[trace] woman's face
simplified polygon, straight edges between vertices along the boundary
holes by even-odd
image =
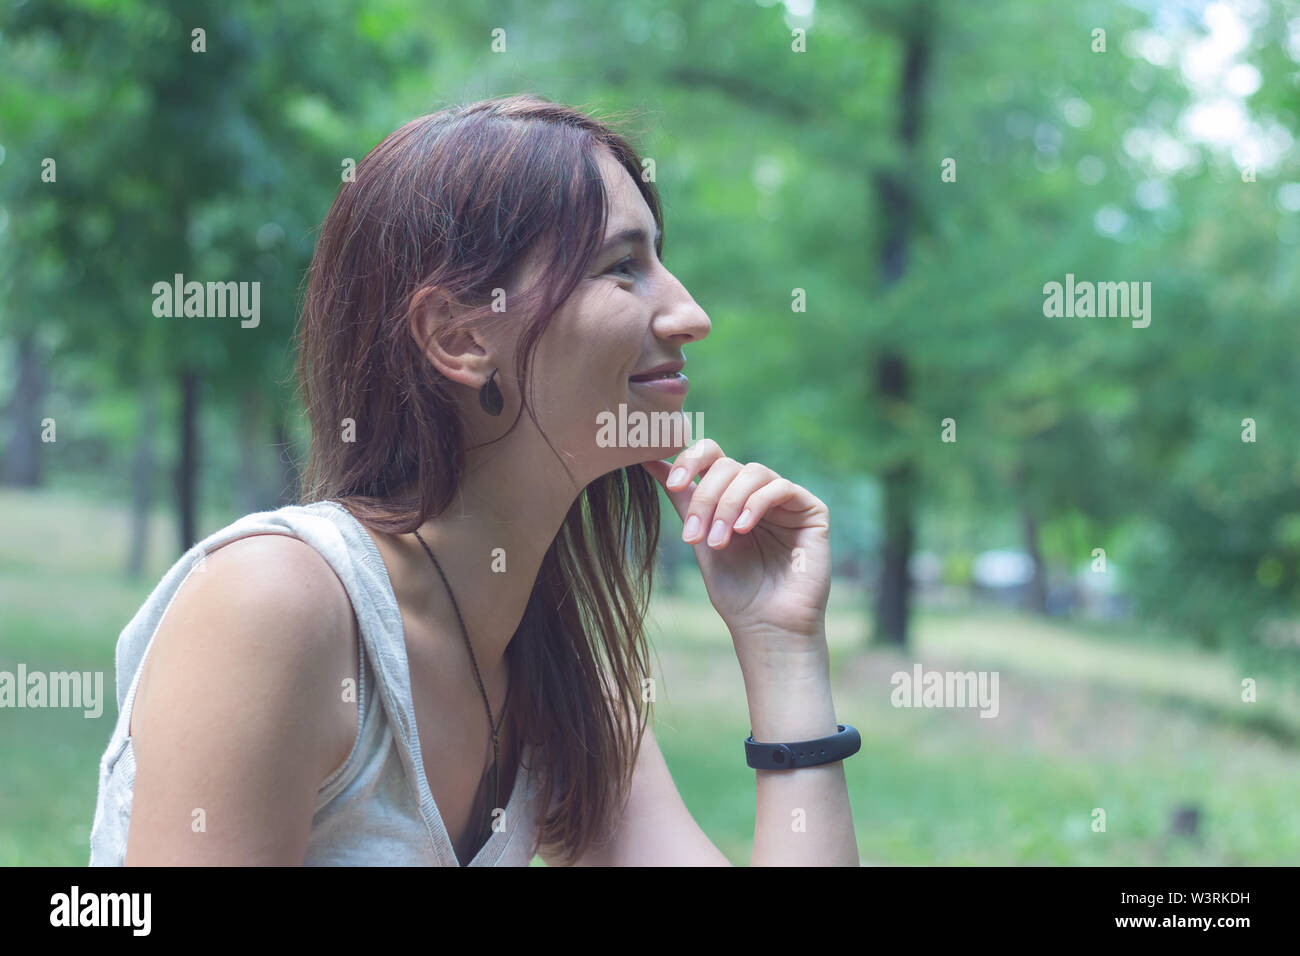
[[[539,341],[532,373],[534,408],[541,427],[576,476],[589,480],[615,469],[675,454],[692,441],[682,412],[688,383],[679,373],[685,360],[683,347],[708,335],[710,319],[677,279],[656,257],[654,217],[633,179],[608,150],[600,150],[600,163],[609,203],[605,236],[583,277]],[[639,419],[644,425],[639,435],[634,427]]]

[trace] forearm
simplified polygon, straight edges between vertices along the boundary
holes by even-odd
[[[856,866],[860,864],[843,763],[839,762],[784,771],[756,771],[756,822],[751,866]],[[817,651],[765,657],[742,666],[754,740],[761,742],[789,742],[823,737],[837,732],[837,719],[831,693],[828,656],[823,638]]]

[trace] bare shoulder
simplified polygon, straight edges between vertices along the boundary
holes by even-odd
[[[296,681],[317,668],[327,661],[334,667],[351,662],[356,652],[356,621],[344,587],[325,558],[308,543],[290,535],[265,533],[242,537],[211,552],[177,592],[158,629],[137,690],[134,720],[147,698],[145,680],[162,665],[181,659],[221,663],[234,671],[229,675],[246,680],[254,671],[278,670],[285,679]]]
[[[337,612],[351,608],[344,586],[326,559],[312,545],[292,535],[276,533],[260,533],[239,538],[211,552],[206,558],[203,571],[196,571],[192,578],[202,577],[202,585],[195,590],[234,601],[245,611],[285,619],[298,613],[314,624],[330,624],[337,616]]]
[[[211,552],[178,590],[156,633],[140,679],[129,723],[137,767],[133,812],[128,851],[131,863],[299,862],[306,845],[315,798],[321,784],[347,757],[356,735],[356,698],[342,693],[347,679],[357,680],[357,624],[346,591],[326,559],[309,544],[289,535],[263,533],[240,538]],[[191,828],[177,829],[198,808],[219,822],[220,839],[207,841],[181,836]]]

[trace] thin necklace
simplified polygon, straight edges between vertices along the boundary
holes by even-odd
[[[488,716],[493,748],[493,763],[488,772],[488,789],[493,793],[496,808],[500,808],[500,787],[498,767],[499,755],[499,722],[504,722],[505,706],[499,721],[494,721],[488,699],[482,683],[476,659],[471,646],[469,636],[454,594],[441,567],[432,551],[417,530],[414,533],[433,563],[451,599],[473,666],[475,679],[484,701]],[[485,806],[483,816],[480,822],[480,833],[491,826],[492,806]],[[511,674],[508,667],[507,680],[507,702],[508,704]]]

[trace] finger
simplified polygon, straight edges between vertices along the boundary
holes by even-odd
[[[729,458],[724,457],[713,462],[695,486],[686,517],[683,532],[683,540],[691,545],[705,541],[706,534],[714,535],[717,527],[713,517],[718,500],[743,467],[741,463]]]
[[[657,460],[641,463],[643,468],[660,484],[673,507],[684,522],[693,490],[689,485],[685,488],[680,490],[670,490],[667,486],[667,479],[672,467],[669,462]]]
[[[740,518],[744,519],[744,528],[753,527],[752,513],[745,510],[748,501],[761,487],[781,478],[773,470],[757,462],[752,462],[742,466],[719,497],[711,519],[708,524],[710,529],[706,544],[715,549],[723,549],[730,543],[732,531],[740,526]]]
[[[702,438],[681,453],[675,461],[665,488],[677,490],[686,489],[697,474],[703,473],[715,462],[724,456],[722,450],[715,440]]]
[[[785,478],[779,477],[756,490],[744,503],[741,514],[748,512],[748,516],[744,522],[737,521],[734,530],[739,533],[746,533],[757,527],[767,513],[774,508],[792,502],[813,507],[820,503],[809,492]]]

